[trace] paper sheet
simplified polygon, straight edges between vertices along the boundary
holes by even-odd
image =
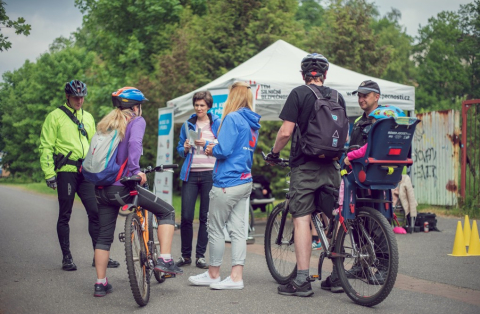
[[[197,130],[189,130],[188,127],[188,123],[187,120],[184,124],[187,136],[189,140],[190,145],[194,146],[194,141],[197,140],[201,139],[201,128],[197,128]],[[201,147],[200,146],[196,146],[196,153],[198,154]]]

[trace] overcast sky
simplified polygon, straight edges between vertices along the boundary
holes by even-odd
[[[31,25],[32,29],[29,36],[17,35],[11,30],[2,28],[2,33],[7,36],[13,47],[6,51],[0,52],[0,81],[2,81],[1,75],[6,71],[12,71],[21,67],[27,59],[33,62],[43,53],[47,52],[49,46],[55,38],[62,36],[69,37],[82,23],[82,16],[80,12],[74,5],[74,0],[4,0],[6,12],[10,19],[15,20],[19,17],[24,17],[27,23]],[[376,3],[382,16],[393,8],[399,9],[402,14],[401,24],[405,27],[408,34],[416,37],[419,25],[425,26],[429,18],[442,11],[458,11],[461,4],[473,2],[466,0],[405,0],[401,1],[387,0],[370,0]]]

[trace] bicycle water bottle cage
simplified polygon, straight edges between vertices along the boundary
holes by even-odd
[[[400,117],[396,119],[392,118],[382,119],[373,124],[368,136],[367,147],[365,156],[351,161],[356,183],[363,189],[381,190],[394,189],[400,181],[404,166],[411,165],[413,162],[409,155],[412,141],[416,125],[420,122],[417,118]]]

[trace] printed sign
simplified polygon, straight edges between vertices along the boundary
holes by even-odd
[[[158,136],[164,136],[170,134],[172,128],[173,116],[173,111],[169,113],[161,114],[158,120]]]
[[[213,103],[212,107],[210,110],[210,112],[221,118],[223,113],[224,105],[227,99],[229,90],[227,89],[220,89],[216,90],[210,90],[211,95],[212,93]]]
[[[159,109],[158,128],[158,138],[156,166],[170,164],[172,163],[173,147],[173,112],[174,108],[170,107]],[[173,172],[155,172],[155,180],[154,189],[155,195],[169,204],[172,204],[172,190],[173,186],[172,184]]]

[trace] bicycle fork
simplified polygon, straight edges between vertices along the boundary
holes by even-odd
[[[276,239],[275,244],[280,246],[282,245],[283,233],[287,217],[288,213],[288,207],[289,199],[287,198],[285,202],[285,205],[283,210],[282,213],[281,221],[279,227],[278,234]],[[292,244],[294,240],[294,236],[292,234],[292,238],[289,241],[288,245],[290,245]]]

